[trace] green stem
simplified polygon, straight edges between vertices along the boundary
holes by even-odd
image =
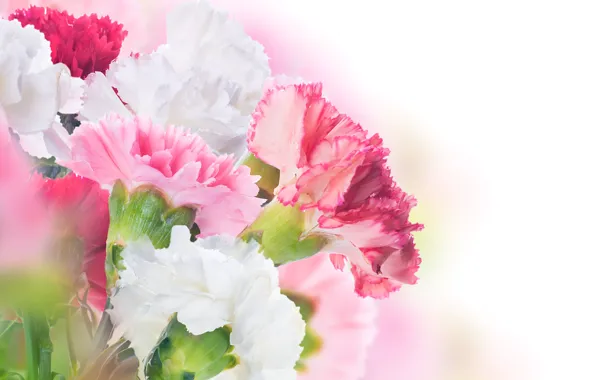
[[[12,327],[16,324],[16,321],[14,319],[5,329],[1,334],[0,332],[0,339],[7,333],[9,332]]]
[[[71,316],[71,312],[69,309],[66,315],[66,336],[70,362],[71,366],[71,375],[75,377],[77,373],[78,363],[76,355],[74,348],[74,342],[72,338],[72,333],[71,331],[72,327]]]
[[[44,315],[36,315],[25,312],[22,317],[25,334],[27,358],[27,380],[52,380],[51,363],[51,357],[53,348],[50,336],[49,325]]]
[[[35,324],[33,316],[25,312],[22,317],[23,321],[23,327],[25,335],[27,359],[27,380],[38,380],[39,358],[39,348],[37,336],[35,329]]]
[[[39,373],[39,380],[52,380],[52,376],[51,363],[53,348],[49,332],[49,327],[45,319],[40,322],[40,326],[39,330],[40,336],[40,350]]]

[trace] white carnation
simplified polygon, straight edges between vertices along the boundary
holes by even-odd
[[[141,362],[146,359],[172,315],[177,312],[178,321],[186,326],[190,333],[199,335],[227,325],[232,327],[231,340],[235,353],[239,358],[239,364],[231,370],[224,371],[216,379],[241,379],[254,380],[269,379],[288,380],[297,378],[294,368],[302,350],[300,345],[305,333],[305,324],[296,305],[280,292],[276,268],[271,261],[260,254],[256,243],[246,243],[229,236],[215,236],[190,242],[190,231],[185,227],[175,226],[172,232],[171,244],[168,248],[155,250],[148,239],[128,244],[122,255],[126,269],[121,272],[117,293],[112,299],[113,308],[110,314],[119,331],[129,340]]]
[[[4,114],[10,126],[22,139],[22,147],[33,155],[46,157],[52,155],[52,144],[48,144],[48,139],[53,140],[60,133],[55,131],[55,119],[57,112],[75,113],[80,109],[83,83],[79,78],[71,78],[68,68],[61,64],[52,64],[50,44],[39,31],[30,26],[23,27],[18,20],[0,20],[0,109]]]
[[[86,100],[81,115],[88,120],[95,121],[113,111],[125,116],[136,115],[148,117],[164,125],[177,125],[189,128],[203,138],[217,153],[231,153],[239,156],[245,151],[245,138],[251,115],[262,95],[264,83],[270,72],[267,58],[262,46],[248,37],[239,24],[228,18],[226,14],[215,10],[205,1],[194,0],[176,7],[168,16],[167,31],[168,41],[151,54],[119,59],[111,65],[105,77],[99,73],[87,80]],[[116,88],[121,99],[127,104],[128,108],[117,105],[117,98],[111,87]]]

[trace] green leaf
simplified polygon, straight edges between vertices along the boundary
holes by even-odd
[[[276,264],[281,264],[309,257],[319,252],[323,247],[329,243],[329,237],[323,234],[313,233],[305,234],[305,223],[310,214],[300,210],[299,205],[291,206],[285,206],[279,203],[270,203],[263,211],[256,221],[242,233],[242,238],[247,241],[252,239],[257,241],[261,246],[262,253]]]

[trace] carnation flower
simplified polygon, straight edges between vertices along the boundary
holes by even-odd
[[[68,69],[63,65],[52,65],[50,45],[42,34],[30,26],[24,27],[17,21],[0,20],[0,105],[12,130],[20,136],[23,148],[30,154],[38,156],[51,156],[50,150],[63,138],[61,127],[55,120],[57,112],[76,113],[81,105],[82,80],[70,77]]]
[[[359,380],[364,376],[367,354],[376,332],[376,306],[371,299],[358,298],[353,292],[353,282],[350,278],[335,270],[329,263],[328,254],[320,254],[306,259],[286,264],[279,267],[280,286],[286,295],[302,304],[303,314],[311,314],[307,324],[307,333],[316,343],[315,348],[305,349],[298,373],[301,380],[325,380],[330,379]],[[308,341],[304,341],[303,346],[313,345]]]
[[[332,256],[335,267],[343,270],[344,256],[349,259],[356,282],[356,292],[362,296],[383,298],[400,287],[402,283],[414,284],[420,260],[410,232],[421,229],[421,225],[409,223],[409,212],[416,200],[403,192],[392,179],[386,161],[389,151],[383,147],[378,134],[368,138],[362,127],[338,111],[323,97],[321,84],[283,85],[269,91],[257,108],[248,136],[249,149],[256,157],[280,170],[279,186],[276,192],[278,201],[287,206],[299,205],[302,210],[314,210],[312,231],[330,234],[336,238],[323,249],[328,252],[341,254]]]
[[[52,216],[54,236],[57,245],[56,252],[61,263],[65,263],[71,267],[69,271],[76,278],[81,272],[85,274],[89,288],[88,297],[89,303],[100,311],[104,309],[107,297],[106,286],[105,260],[106,256],[106,243],[109,225],[108,192],[100,188],[99,184],[87,179],[70,174],[65,177],[57,179],[47,179],[42,183],[39,192],[48,212]]]
[[[198,208],[196,222],[203,236],[221,233],[236,235],[252,222],[260,211],[261,200],[255,197],[259,190],[255,183],[257,178],[250,175],[249,169],[243,166],[235,167],[233,157],[215,155],[201,138],[184,129],[171,126],[165,128],[149,120],[140,118],[126,119],[117,115],[111,115],[97,123],[83,122],[71,136],[72,149],[71,158],[60,162],[80,175],[109,186],[121,179],[129,189],[144,184],[152,184],[166,193],[175,206],[193,205]]]
[[[128,339],[142,363],[156,344],[171,315],[177,312],[177,319],[194,335],[200,335],[226,325],[230,326],[232,331],[230,341],[239,360],[238,365],[218,375],[214,379],[292,379],[296,376],[294,366],[300,355],[305,326],[297,307],[279,291],[277,273],[272,262],[259,254],[257,245],[245,243],[228,236],[216,236],[190,243],[190,233],[186,227],[174,226],[169,248],[155,250],[148,240],[129,242],[122,254],[125,269],[120,274],[119,288],[113,299],[113,309],[109,312],[118,330]]]
[[[89,77],[87,82],[86,101],[80,116],[86,120],[95,121],[111,112],[130,117],[134,115],[148,117],[163,125],[173,124],[187,127],[202,136],[213,149],[220,153],[243,154],[245,149],[245,136],[251,113],[260,99],[264,82],[269,74],[267,58],[260,45],[246,36],[239,25],[228,19],[226,15],[211,8],[206,1],[194,1],[177,6],[168,16],[168,43],[149,55],[142,54],[120,58],[110,67],[105,76],[98,74]]]
[[[77,19],[65,11],[61,12],[53,9],[32,6],[32,7],[16,11],[8,18],[19,20],[23,26],[31,25],[44,34],[45,38],[50,42],[52,53],[51,57],[54,63],[63,63],[70,69],[72,76],[84,78],[95,71],[105,73],[111,62],[118,57],[123,41],[127,34],[123,29],[123,25],[112,21],[109,16],[99,17],[95,14],[82,16]]]
[[[124,40],[122,50],[127,55],[133,48],[129,37],[135,36],[138,40],[142,35],[144,39],[149,35],[148,30],[149,25],[139,17],[142,7],[140,3],[144,3],[144,0],[140,2],[137,0],[108,0],[104,1],[88,0],[3,0],[0,5],[0,17],[7,17],[14,11],[27,8],[32,5],[54,9],[58,11],[66,11],[75,17],[80,17],[85,15],[96,14],[99,16],[108,16],[112,19],[126,26],[129,36]]]

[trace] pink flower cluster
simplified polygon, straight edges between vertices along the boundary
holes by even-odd
[[[355,289],[359,295],[383,298],[400,287],[402,283],[412,284],[417,281],[415,274],[421,262],[410,233],[421,229],[422,225],[409,222],[408,216],[416,200],[402,191],[394,182],[387,164],[388,149],[384,148],[378,134],[367,138],[367,133],[361,126],[342,114],[322,96],[322,84],[300,84],[276,87],[268,92],[257,108],[248,137],[249,148],[255,156],[280,170],[280,183],[277,193],[279,201],[286,205],[299,204],[302,210],[315,209],[317,213],[317,223],[320,230],[340,237],[341,241],[326,248],[333,254],[332,260],[337,269],[343,269],[346,258],[352,263],[351,269],[356,281]]]

